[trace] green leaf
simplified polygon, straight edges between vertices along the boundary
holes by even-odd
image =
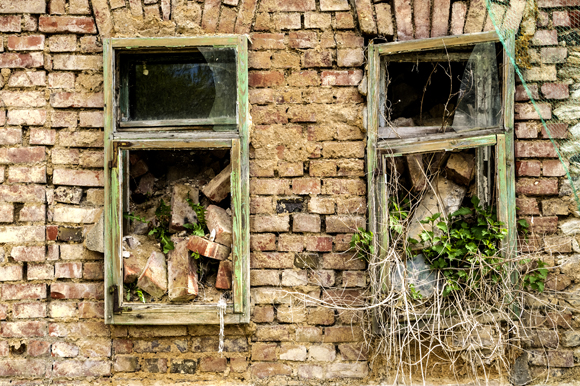
[[[436,227],[443,231],[443,232],[448,232],[448,228],[446,224],[447,223],[442,222],[438,222],[440,223],[437,223]]]
[[[451,214],[450,217],[454,217],[459,216],[469,215],[472,213],[470,209],[465,207],[461,207],[461,208]]]

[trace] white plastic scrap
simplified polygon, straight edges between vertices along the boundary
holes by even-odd
[[[217,304],[219,319],[220,317],[220,323],[219,342],[219,346],[218,353],[222,353],[223,352],[224,344],[224,318],[226,311],[227,304],[224,298],[222,297],[221,297]]]

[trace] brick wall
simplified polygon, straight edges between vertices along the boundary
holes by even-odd
[[[320,383],[322,379],[335,379],[337,384],[350,382],[349,378],[375,380],[367,360],[362,332],[354,315],[318,307],[294,307],[276,290],[297,288],[321,297],[321,287],[344,286],[356,293],[366,285],[365,266],[346,253],[352,230],[366,223],[365,140],[362,117],[365,99],[357,90],[365,65],[364,37],[380,35],[401,40],[492,29],[481,4],[434,0],[432,24],[429,1],[415,1],[413,15],[410,1],[383,2],[335,0],[206,0],[144,0],[0,0],[0,97],[4,103],[0,113],[0,355],[0,382],[22,379],[24,384],[44,384],[50,377],[56,384],[125,383],[194,381],[198,384],[225,382],[284,384],[291,379]],[[194,35],[206,33],[250,33],[249,75],[251,114],[251,266],[252,322],[247,326],[227,326],[224,356],[217,354],[218,326],[181,326],[139,327],[105,326],[103,322],[103,255],[84,248],[85,237],[101,214],[103,202],[103,88],[101,44],[102,37]],[[556,233],[558,221],[570,213],[565,199],[558,196],[564,186],[562,170],[520,89],[516,102],[518,175],[518,205],[522,216],[534,216],[534,227]],[[542,21],[533,43],[539,62],[525,75],[537,85],[537,91],[555,103],[542,105],[546,112],[568,96],[568,84],[557,79],[556,72],[567,60],[567,49],[558,46],[552,29],[557,18],[550,8],[542,8]],[[557,250],[570,253],[574,239],[570,238]],[[553,126],[565,137],[567,125]]]

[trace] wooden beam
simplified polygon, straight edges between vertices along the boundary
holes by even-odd
[[[115,49],[137,49],[149,47],[181,47],[204,46],[229,46],[236,47],[238,43],[238,35],[233,35],[227,36],[210,36],[180,37],[154,37],[132,38],[115,38],[111,39],[111,46]]]
[[[469,45],[486,42],[495,42],[499,41],[499,38],[495,31],[486,32],[433,38],[411,41],[406,41],[389,43],[377,44],[376,48],[381,55],[408,52],[420,51],[438,49],[446,47],[453,47],[465,45]]]
[[[409,139],[390,141],[382,141],[378,143],[377,148],[386,155],[395,156],[399,156],[404,154],[421,153],[425,153],[445,150],[449,151],[486,146],[495,145],[496,141],[496,134],[481,136],[474,136],[466,138],[452,139],[446,138],[434,140]]]
[[[162,127],[161,130],[165,130],[169,127],[174,126],[196,126],[219,125],[236,125],[237,121],[236,118],[226,117],[219,117],[217,118],[185,119],[152,120],[140,121],[133,121],[119,122],[119,128],[140,128],[144,130],[149,128],[159,130],[159,127]]]

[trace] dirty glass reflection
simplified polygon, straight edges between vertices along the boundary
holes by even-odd
[[[128,100],[124,107],[122,100],[123,120],[128,121],[181,119],[221,118],[225,117],[236,118],[236,72],[235,49],[208,49],[219,52],[212,55],[206,55],[199,52],[189,53],[154,54],[144,55],[128,55],[122,59],[125,72],[121,75],[126,77],[125,83],[128,88]]]

